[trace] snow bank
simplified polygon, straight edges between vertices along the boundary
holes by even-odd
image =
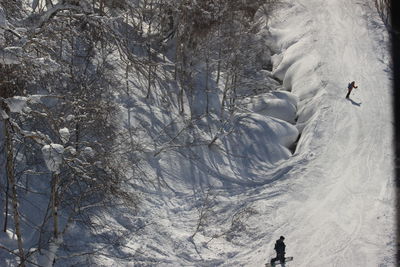
[[[267,156],[267,158],[274,159],[270,162],[275,163],[283,158],[287,158],[291,155],[286,153],[289,151],[282,147],[288,148],[296,141],[298,134],[297,128],[291,124],[279,119],[264,116],[257,114],[245,114],[238,117],[238,125],[240,136],[239,140],[241,140],[237,145],[243,147],[253,147],[252,151],[250,151],[254,156],[261,155]]]
[[[276,91],[269,93],[265,94],[255,97],[249,98],[242,100],[241,105],[247,109],[251,111],[259,114],[276,118],[291,123],[295,123],[297,110],[297,106],[298,98],[294,95],[288,92],[284,91]]]
[[[272,73],[282,81],[283,88],[297,97],[297,117],[296,126],[299,132],[303,134],[303,131],[310,122],[310,119],[316,119],[318,114],[321,114],[320,110],[323,103],[323,96],[325,93],[326,82],[321,80],[320,68],[322,64],[318,51],[313,48],[315,37],[308,32],[312,21],[295,18],[293,20],[288,20],[283,16],[279,25],[282,28],[270,27],[271,34],[277,42],[278,49],[277,53],[273,57],[273,69]],[[294,6],[285,12],[305,12],[302,5]],[[290,21],[290,25],[286,24]],[[292,23],[296,20],[296,24]],[[310,132],[306,134],[314,134]],[[302,136],[307,139],[310,138]]]
[[[264,183],[274,178],[259,170],[269,171],[292,156],[291,147],[297,139],[299,133],[296,127],[290,123],[276,118],[255,113],[242,113],[236,115],[215,141],[214,145],[210,147],[206,145],[218,133],[218,123],[209,117],[203,118],[201,123],[197,123],[196,127],[203,129],[204,135],[201,139],[207,140],[205,145],[181,147],[177,149],[170,149],[158,154],[155,158],[153,153],[146,158],[149,164],[148,175],[160,181],[179,194],[192,190],[211,187],[216,188],[222,188],[240,185],[245,186],[253,186],[257,183]],[[188,139],[188,143],[200,141]],[[214,119],[219,122],[219,118]],[[146,141],[144,137],[142,142]]]

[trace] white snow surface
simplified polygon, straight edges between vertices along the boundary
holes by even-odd
[[[84,154],[88,157],[94,157],[95,155],[95,151],[90,147],[84,147],[83,150],[83,154]]]
[[[284,91],[273,91],[273,92],[257,96],[258,97],[250,97],[244,100],[240,103],[249,110],[266,116],[270,116],[276,118],[286,121],[290,123],[295,123],[296,118],[297,106],[298,100],[296,96],[288,92]]]
[[[274,206],[273,216],[268,219],[267,231],[275,237],[286,235],[287,255],[294,256],[295,260],[287,266],[395,266],[394,259],[394,194],[393,190],[391,88],[387,43],[387,36],[374,10],[366,3],[350,0],[321,1],[317,0],[294,1],[290,8],[284,8],[271,26],[282,53],[280,64],[275,66],[275,75],[282,77],[284,86],[299,97],[299,122],[307,122],[293,159],[307,155],[313,158],[300,166],[295,166],[287,184],[279,185],[282,196],[278,198],[282,204]],[[354,80],[359,84],[359,89],[354,92],[350,101],[344,99],[347,82]],[[274,238],[263,247],[272,254]],[[262,264],[265,251],[261,250],[255,265]],[[248,260],[255,259],[253,254]]]
[[[69,140],[70,136],[70,132],[68,128],[64,127],[59,130],[60,137],[63,144],[67,143]]]
[[[145,226],[139,233],[133,233],[125,252],[135,254],[135,262],[99,259],[98,265],[131,266],[135,265],[152,266],[261,266],[274,256],[274,241],[284,234],[288,255],[295,259],[285,265],[298,267],[329,266],[395,266],[395,209],[392,139],[391,88],[388,36],[373,7],[373,1],[343,0],[287,0],[279,6],[268,26],[277,46],[273,60],[273,75],[283,82],[283,90],[242,102],[249,112],[236,116],[239,132],[222,131],[218,146],[192,148],[185,151],[171,150],[148,157],[149,165],[144,171],[154,179],[154,188],[144,186],[141,216]],[[354,90],[349,101],[345,99],[347,82],[355,80],[359,88]],[[174,120],[153,108],[154,118],[147,123],[152,126],[158,120]],[[141,110],[127,116],[132,116],[130,124],[137,124],[139,116],[150,113],[145,105]],[[295,153],[291,154],[288,148],[300,134]],[[109,227],[118,227],[117,221],[127,221],[121,216]]]
[[[42,147],[42,153],[47,167],[51,172],[58,173],[60,172],[60,166],[62,162],[64,150],[64,148],[61,144],[52,144],[46,145]]]
[[[7,104],[11,112],[20,113],[24,112],[29,110],[28,103],[39,103],[46,104],[45,99],[49,96],[41,95],[30,95],[29,97],[17,96],[11,97],[4,100]]]

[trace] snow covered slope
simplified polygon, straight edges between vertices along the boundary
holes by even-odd
[[[296,157],[306,154],[312,155],[312,160],[296,168],[300,169],[286,186],[285,204],[279,206],[272,227],[276,237],[282,234],[287,236],[288,254],[294,256],[293,266],[394,266],[394,197],[393,188],[391,90],[387,43],[387,37],[377,16],[367,3],[349,0],[322,1],[318,0],[295,1],[291,8],[283,10],[279,18],[271,25],[282,50],[282,61],[276,66],[276,74],[283,76],[285,86],[300,98],[299,121],[308,121],[299,144]],[[346,84],[353,80],[360,86],[352,93],[351,100],[345,100]],[[267,248],[272,248],[272,239]]]
[[[168,159],[155,159],[153,164],[159,164],[161,170],[170,169],[161,175],[160,184],[166,183],[175,193],[155,192],[144,201],[151,207],[144,216],[157,222],[147,227],[142,234],[133,238],[130,247],[141,256],[136,257],[141,264],[165,266],[261,266],[274,254],[273,244],[280,235],[286,236],[287,254],[295,259],[286,266],[395,266],[394,257],[395,249],[391,97],[390,67],[387,44],[387,35],[370,3],[354,0],[288,0],[280,6],[270,24],[270,30],[277,44],[277,54],[273,56],[273,74],[283,81],[283,87],[298,97],[297,128],[302,133],[295,152],[290,158],[271,167],[262,165],[262,144],[253,144],[251,151],[257,159],[234,161],[234,155],[219,158],[212,151],[202,157],[214,164],[213,168],[193,164],[185,165],[178,154],[170,154]],[[237,139],[244,143],[260,142],[259,133],[249,128],[245,139]],[[359,87],[354,90],[350,100],[345,99],[347,83],[354,80]],[[220,180],[207,177],[206,172]],[[185,177],[184,184],[178,177]],[[207,194],[207,184],[211,185]]]

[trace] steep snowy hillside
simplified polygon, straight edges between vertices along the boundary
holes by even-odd
[[[0,189],[2,233],[0,237],[0,266],[262,266],[274,256],[274,242],[280,236],[286,236],[287,255],[295,258],[285,266],[307,267],[319,266],[395,266],[394,187],[393,179],[391,65],[388,49],[388,34],[375,9],[373,0],[245,0],[195,1],[158,0],[2,1],[0,5],[0,121]],[[352,80],[357,86],[346,100],[347,86]]]
[[[155,222],[144,229],[141,235],[134,237],[130,245],[138,255],[138,262],[163,266],[262,266],[273,254],[273,244],[280,235],[286,236],[287,255],[294,256],[294,261],[286,266],[394,266],[394,203],[392,165],[392,131],[390,67],[387,35],[377,15],[370,4],[352,0],[287,0],[282,4],[270,24],[270,31],[276,42],[277,51],[273,58],[273,75],[283,81],[284,89],[291,92],[297,106],[297,128],[301,135],[294,155],[288,158],[283,148],[276,152],[264,150],[263,142],[270,142],[271,131],[262,120],[274,120],[266,114],[248,117],[256,122],[246,126],[244,135],[225,139],[226,146],[246,154],[241,156],[204,150],[190,151],[185,155],[177,153],[155,158],[153,162],[161,183],[166,183],[171,190],[153,190],[146,201],[150,208],[143,214]],[[359,87],[352,92],[350,100],[345,99],[347,83],[353,80]],[[180,159],[193,156],[193,164],[188,164]],[[290,133],[292,128],[285,123],[283,132]],[[287,160],[273,160],[278,152],[279,157]],[[257,101],[249,106],[257,108]]]

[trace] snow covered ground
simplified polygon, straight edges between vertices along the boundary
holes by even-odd
[[[161,188],[146,193],[144,202],[150,207],[142,215],[153,220],[140,235],[135,235],[128,247],[137,254],[137,263],[162,266],[261,266],[274,254],[273,243],[282,235],[286,236],[287,254],[295,259],[286,266],[395,266],[395,245],[392,131],[390,64],[388,49],[388,37],[373,8],[367,1],[347,0],[287,0],[281,5],[270,22],[270,31],[276,42],[277,52],[273,57],[273,74],[283,81],[283,88],[295,95],[288,97],[292,104],[297,102],[297,129],[301,134],[294,156],[288,156],[284,141],[278,150],[270,150],[262,143],[271,141],[265,131],[276,131],[265,126],[280,122],[282,134],[292,138],[298,134],[294,128],[268,113],[252,116],[253,123],[245,131],[246,135],[228,138],[224,147],[248,146],[242,158],[206,150],[186,155],[204,159],[204,164],[185,163],[179,153],[162,154],[151,161]],[[345,99],[347,83],[354,80],[358,86],[353,92],[349,100]],[[272,164],[263,163],[262,159],[267,157]],[[134,263],[120,262],[120,266]],[[167,185],[171,190],[161,189]]]
[[[277,68],[278,73],[285,69],[284,84],[304,102],[300,106],[300,122],[302,117],[301,110],[309,117],[307,109],[312,109],[312,119],[307,123],[295,157],[305,153],[313,154],[313,159],[299,167],[303,169],[286,184],[285,204],[278,207],[277,215],[274,224],[281,227],[274,229],[275,235],[287,234],[288,254],[295,256],[294,266],[394,266],[394,195],[393,190],[391,89],[386,42],[387,38],[376,16],[367,4],[356,1],[308,1],[301,1],[283,12],[280,19],[284,23],[277,23],[272,26],[282,47],[284,56],[281,64]],[[352,95],[350,101],[344,99],[346,82],[356,80],[359,86]]]
[[[188,91],[182,90],[174,78],[172,57],[159,54],[155,74],[160,79],[150,86],[146,96],[140,89],[147,88],[145,78],[127,71],[127,67],[115,56],[115,78],[126,82],[126,94],[115,92],[121,108],[121,147],[129,143],[121,152],[126,158],[124,171],[134,185],[133,194],[140,192],[140,209],[137,214],[130,209],[119,206],[91,218],[92,222],[101,225],[91,233],[74,223],[65,234],[47,247],[40,242],[42,232],[30,231],[43,222],[38,211],[47,213],[48,199],[32,190],[35,195],[24,193],[19,210],[35,223],[23,223],[25,250],[33,252],[38,245],[43,247],[32,259],[45,266],[52,265],[54,256],[56,266],[76,265],[107,266],[261,266],[274,256],[274,242],[282,235],[286,237],[287,255],[295,258],[285,266],[305,267],[322,266],[395,266],[395,207],[392,137],[393,130],[391,80],[391,66],[388,48],[388,34],[375,11],[372,0],[281,0],[268,23],[260,9],[249,40],[254,40],[255,60],[253,68],[246,65],[246,77],[234,92],[237,99],[224,102],[222,98],[226,76],[223,69],[218,79],[204,74],[205,66],[197,66],[193,87]],[[73,154],[75,149],[67,145],[71,134],[69,128],[60,128],[60,144],[49,142],[43,146],[42,155],[48,170],[58,175],[64,151]],[[15,97],[4,100],[13,114],[30,109],[29,104],[44,104],[52,101],[41,95]],[[16,235],[11,229],[0,237],[0,245],[16,249]],[[14,266],[17,259],[4,249],[0,258],[0,266]],[[2,53],[5,64],[18,64],[12,52],[18,53],[19,49],[12,47]],[[354,80],[358,86],[349,99],[345,99],[347,83]],[[34,187],[49,191],[49,180],[37,178]],[[222,103],[235,105],[235,112],[220,115]],[[72,249],[83,256],[72,259],[63,256],[63,249]],[[85,157],[95,157],[94,150],[88,146],[81,150]],[[183,110],[176,103],[181,90]],[[175,50],[172,41],[165,49]],[[2,110],[0,117],[6,119],[8,115]],[[0,13],[0,24],[6,18]],[[0,158],[0,167],[6,163]],[[0,133],[5,128],[0,123]],[[32,134],[21,130],[21,134]]]

